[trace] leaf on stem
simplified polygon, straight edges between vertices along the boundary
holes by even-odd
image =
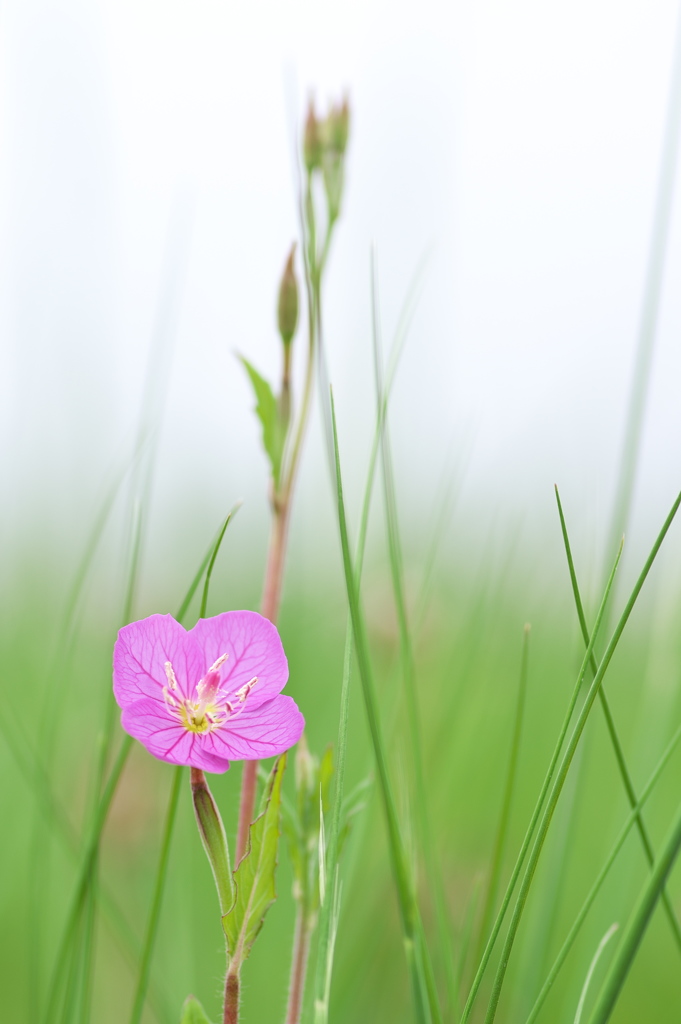
[[[275,879],[278,846],[282,780],[286,762],[286,754],[277,759],[271,773],[265,797],[265,807],[262,813],[250,826],[248,849],[234,873],[235,896],[233,906],[222,918],[229,954],[238,966],[246,959],[263,923],[266,912],[276,898]]]
[[[270,385],[244,356],[239,357],[247,372],[254,390],[256,401],[256,413],[261,423],[263,431],[263,445],[270,462],[275,485],[279,484],[285,439],[285,428],[280,416],[278,404]]]

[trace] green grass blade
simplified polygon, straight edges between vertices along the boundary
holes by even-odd
[[[509,759],[506,775],[506,780],[492,856],[488,883],[486,889],[481,920],[480,938],[482,943],[489,930],[496,900],[506,841],[515,784],[520,747],[520,741],[527,684],[530,627],[527,623],[524,628],[520,675]],[[482,959],[483,948],[479,948],[476,958],[478,962]]]
[[[589,659],[586,654],[571,696],[545,777],[501,904],[468,995],[461,1020],[461,1024],[466,1024],[469,1018],[496,941],[500,931],[524,862],[541,815],[556,769],[582,685]],[[615,575],[621,554],[621,546],[617,559],[613,567],[599,611],[587,654],[590,655],[603,619],[608,598],[614,582]]]
[[[428,1001],[423,995],[429,988],[424,965],[427,960],[427,951],[421,946],[419,936],[419,915],[403,844],[389,775],[368,648],[365,625],[360,606],[358,589],[350,551],[344,503],[335,413],[332,393],[330,397],[335,462],[339,528],[341,540],[346,587],[352,620],[356,655],[373,749],[387,829],[389,850],[396,887],[417,1020],[422,1024],[432,1018]]]
[[[75,895],[69,913],[66,926],[60,943],[47,1002],[48,1008],[46,1024],[50,1019],[55,1007],[58,996],[60,975],[67,960],[69,944],[77,937],[80,918],[86,904],[86,897],[92,877],[92,867],[95,862],[104,825],[119,780],[133,744],[132,737],[125,735],[118,757],[112,769],[100,800],[94,813],[89,843],[80,866]],[[216,554],[227,526],[223,525],[203,561],[199,572],[194,578],[180,606],[177,616],[179,622],[184,616],[200,581],[202,572],[210,564],[212,556]],[[227,525],[233,513],[231,511],[227,518]]]
[[[545,1001],[595,900],[636,820],[641,807],[643,807],[653,790],[663,770],[681,739],[681,726],[679,726],[657,764],[641,794],[637,808],[631,811],[621,829],[604,865],[593,884],[553,964],[527,1019],[526,1024],[534,1024]]]
[[[360,585],[365,552],[372,493],[378,457],[382,425],[387,409],[390,392],[408,333],[429,253],[426,253],[417,268],[402,308],[390,353],[384,393],[379,403],[363,496],[354,567],[358,590]],[[351,670],[353,647],[352,617],[348,615],[345,642],[341,690],[336,775],[331,825],[327,847],[326,872],[329,878],[337,877],[338,845],[341,810],[343,803]],[[328,900],[321,902],[318,922],[317,963],[315,986],[315,1024],[325,1024],[328,1015],[332,962],[332,949],[331,936],[338,923],[333,906]],[[323,347],[320,356],[320,377],[324,387],[322,398],[326,424],[330,420],[326,386],[327,378]],[[335,476],[335,459],[333,447],[333,432],[329,424],[328,429],[330,466]]]
[[[67,961],[70,945],[77,932],[82,911],[84,907],[93,866],[98,854],[100,837],[114,795],[133,742],[132,737],[126,735],[108,779],[91,828],[91,833],[86,849],[74,898],[57,955],[47,1003],[47,1011],[44,1017],[45,1024],[52,1024],[55,1018],[56,1002],[65,965]]]
[[[160,916],[169,860],[170,849],[183,777],[183,766],[177,765],[174,771],[159,858],[152,902],[139,969],[137,985],[129,1024],[139,1024],[142,1016],[149,980],[152,959]]]
[[[170,795],[153,896],[140,965],[136,991],[129,1024],[139,1024],[143,1011],[149,980],[151,965],[162,905],[169,859],[170,848],[175,824],[183,772],[183,766],[176,766]],[[237,503],[227,515],[214,543],[212,552],[207,564],[205,581],[200,609],[199,618],[205,617],[213,568],[224,537],[231,520],[238,510],[241,503]],[[181,612],[189,603],[191,597],[183,601]]]
[[[494,1020],[509,959],[517,931],[547,832],[576,749],[602,681],[645,581],[681,502],[680,492],[657,538],[635,585],[611,639],[586,697],[564,755],[539,826],[534,846],[529,858],[502,952],[494,982],[485,1022],[489,1024]],[[599,614],[580,672],[580,686],[590,663],[597,632],[614,579],[615,570],[613,570]],[[615,569],[618,563],[622,548],[620,547]]]
[[[604,688],[599,689],[599,697],[604,714],[608,733],[614,751],[617,764],[630,808],[635,809],[638,805],[638,800],[633,782],[626,763],[623,750]],[[561,527],[576,608],[583,638],[588,645],[589,633],[578,583],[565,518],[557,486],[555,491]],[[677,947],[681,953],[681,928],[669,896],[665,890],[662,895],[662,903]],[[640,810],[636,817],[636,826],[647,862],[651,868],[655,858],[652,844]],[[595,656],[592,655],[590,666],[595,677],[598,668]]]
[[[199,618],[204,618],[206,613],[211,579],[214,566],[223,538],[231,520],[238,510],[241,504],[239,501],[229,512],[220,530],[207,566],[204,586],[199,614]]]
[[[601,956],[606,946],[619,927],[618,923],[613,923],[603,936],[590,963],[581,993],[575,1017],[574,1024],[580,1024],[582,1017],[590,984]]]
[[[453,968],[454,956],[447,913],[442,873],[437,857],[430,819],[428,794],[424,776],[421,730],[421,714],[417,695],[416,670],[407,607],[404,579],[404,573],[392,455],[387,420],[387,402],[384,395],[377,288],[376,261],[372,259],[372,308],[374,363],[382,468],[383,488],[390,570],[399,632],[401,672],[406,697],[409,734],[414,772],[419,844],[434,905],[442,960],[445,965],[449,1005],[453,1007],[456,996]]]
[[[646,930],[650,919],[681,846],[681,806],[680,806],[654,866],[642,889],[636,904],[624,931],[605,981],[589,1020],[589,1024],[604,1024],[610,1017]]]
[[[328,1017],[334,938],[334,921],[337,930],[338,908],[338,844],[345,779],[352,651],[352,634],[351,627],[346,633],[344,653],[336,763],[334,799],[325,860],[325,871],[328,878],[336,880],[332,891],[327,888],[324,898],[320,900],[315,985],[315,1024],[326,1024]]]

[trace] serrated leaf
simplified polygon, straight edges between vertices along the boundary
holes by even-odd
[[[263,444],[269,459],[275,484],[279,483],[285,438],[285,429],[280,417],[278,404],[270,385],[246,358],[239,356],[247,372],[254,390],[256,401],[256,413],[261,423],[263,432]]]
[[[181,1024],[211,1024],[211,1023],[199,1001],[193,996],[189,996],[184,1003],[181,1021]]]
[[[271,773],[266,794],[266,810],[250,825],[248,850],[233,873],[235,888],[235,900],[228,913],[223,916],[222,921],[230,956],[240,964],[246,959],[263,923],[266,912],[276,898],[275,879],[278,846],[282,780],[287,756],[283,754],[277,759]]]

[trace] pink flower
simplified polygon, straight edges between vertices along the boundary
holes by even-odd
[[[248,611],[231,611],[200,621],[188,632],[169,615],[156,614],[121,628],[114,649],[113,685],[115,697],[122,710],[122,727],[159,759],[215,772],[226,772],[232,759],[254,760],[277,755],[295,744],[303,733],[304,719],[292,698],[280,694],[288,678],[287,660],[276,627],[261,615]]]

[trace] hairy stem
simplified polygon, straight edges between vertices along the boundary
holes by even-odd
[[[224,1011],[223,1014],[223,1024],[238,1024],[239,1012],[239,991],[240,985],[238,969],[229,968],[227,975],[225,985]]]

